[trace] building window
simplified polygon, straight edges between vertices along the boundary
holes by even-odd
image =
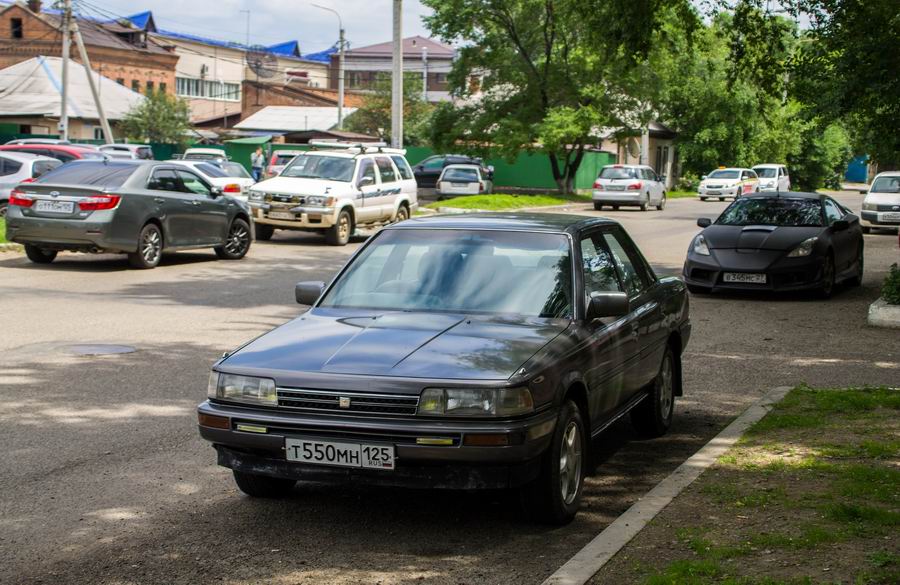
[[[135,79],[134,78],[131,82],[131,89],[136,92],[140,93],[140,81]]]
[[[153,93],[154,89],[154,82],[149,80],[146,83],[146,92],[148,95]]]
[[[165,82],[160,82],[159,87],[159,91],[162,93],[166,93],[167,89],[167,83]]]
[[[183,97],[204,98],[216,100],[233,101],[240,101],[241,97],[241,88],[240,84],[179,77],[176,80],[176,94]]]
[[[94,139],[97,140],[105,140],[105,136],[102,127],[94,127],[93,130]]]
[[[17,39],[23,39],[23,22],[21,18],[10,18],[11,37]]]
[[[125,80],[122,78],[117,78],[116,81],[119,84],[124,86],[125,84]]]

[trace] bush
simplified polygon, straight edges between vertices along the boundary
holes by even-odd
[[[895,305],[900,305],[900,268],[896,263],[891,266],[889,274],[886,277],[884,281],[881,293],[882,297],[887,303]]]
[[[687,172],[678,179],[675,186],[675,190],[680,191],[696,191],[699,186],[699,179],[697,175],[691,172]]]

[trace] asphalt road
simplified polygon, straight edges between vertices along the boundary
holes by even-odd
[[[570,526],[553,530],[524,521],[509,493],[470,494],[303,485],[286,501],[255,501],[238,494],[228,471],[214,465],[214,451],[196,435],[194,406],[204,398],[209,365],[223,352],[301,312],[293,300],[294,282],[328,278],[360,243],[334,249],[314,235],[278,235],[271,243],[257,243],[243,262],[216,261],[212,252],[173,254],[153,271],[129,270],[123,258],[64,254],[52,266],[34,266],[18,254],[0,253],[0,446],[0,583],[420,583],[539,583],[632,503],[703,444],[768,387],[801,383],[825,386],[900,382],[900,333],[865,326],[866,312],[890,263],[899,260],[896,235],[866,235],[866,277],[862,288],[842,290],[828,302],[801,296],[714,295],[692,298],[694,334],[685,357],[686,396],[678,402],[674,427],[667,438],[639,441],[624,421],[604,433],[594,445],[597,466],[587,483],[583,510]],[[663,212],[622,211],[605,213],[622,221],[660,272],[677,273],[700,215],[715,216],[726,204],[678,199]],[[82,344],[114,344],[134,347],[133,353],[104,356],[77,355]],[[861,195],[845,193],[839,198],[857,210]],[[585,205],[572,210],[594,215]]]

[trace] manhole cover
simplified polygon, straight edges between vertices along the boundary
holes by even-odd
[[[68,347],[68,350],[75,355],[84,356],[91,356],[108,355],[134,353],[137,350],[133,347],[124,345],[102,344],[84,344],[82,345],[73,345]]]

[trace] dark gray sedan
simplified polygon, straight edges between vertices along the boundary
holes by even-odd
[[[328,287],[322,282],[297,284],[297,301],[313,307],[294,320],[246,344],[214,364],[206,402],[199,406],[199,433],[217,449],[219,464],[231,468],[239,488],[251,496],[273,497],[287,494],[297,480],[348,480],[381,485],[463,489],[520,488],[527,510],[546,522],[564,523],[578,511],[592,437],[627,413],[640,432],[653,437],[665,433],[672,420],[675,396],[681,395],[681,356],[691,331],[685,285],[676,278],[658,278],[621,226],[610,220],[560,215],[481,214],[408,220],[382,230],[362,247]]]
[[[51,263],[60,250],[125,253],[131,265],[138,268],[154,268],[165,251],[213,247],[220,259],[242,259],[250,248],[252,236],[249,212],[245,204],[223,193],[185,165],[132,160],[72,161],[44,175],[36,181],[20,185],[11,193],[7,218],[7,240],[23,244],[28,258],[37,263]]]

